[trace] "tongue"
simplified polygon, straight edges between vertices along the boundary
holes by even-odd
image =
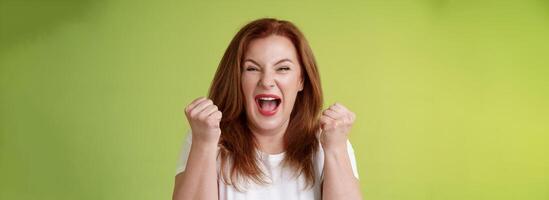
[[[277,106],[275,101],[263,101],[262,104],[261,109],[267,111],[271,111],[275,110]]]

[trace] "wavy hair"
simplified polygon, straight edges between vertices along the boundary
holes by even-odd
[[[243,70],[242,64],[248,45],[252,40],[273,35],[286,37],[292,42],[297,51],[297,56],[302,69],[303,89],[297,95],[294,107],[290,116],[289,124],[284,136],[285,157],[282,166],[291,168],[296,177],[304,175],[307,186],[313,186],[315,182],[315,174],[313,164],[313,160],[318,149],[319,145],[316,134],[319,129],[319,118],[323,102],[323,98],[318,69],[313,53],[302,32],[292,22],[270,18],[263,18],[252,21],[241,28],[231,41],[219,64],[209,91],[209,97],[223,114],[220,126],[222,132],[219,142],[220,151],[218,155],[221,162],[221,178],[227,185],[234,185],[237,190],[241,190],[239,186],[239,180],[250,180],[260,184],[267,184],[266,177],[259,164],[257,149],[258,145],[248,125],[244,104],[244,94],[241,87],[241,77]]]

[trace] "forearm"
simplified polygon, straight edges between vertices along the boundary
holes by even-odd
[[[218,200],[217,173],[216,168],[217,146],[211,145],[212,144],[205,145],[192,142],[191,148],[186,166],[181,183],[179,185],[173,198],[175,200],[192,200],[196,199],[205,200]]]
[[[360,189],[359,181],[354,175],[349,156],[345,147],[340,148],[327,150],[325,148],[324,155],[324,169],[323,192],[323,200],[331,200],[342,199],[355,200],[362,199]]]

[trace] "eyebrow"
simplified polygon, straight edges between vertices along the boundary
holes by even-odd
[[[282,59],[275,63],[274,65],[276,65],[280,63],[288,61],[288,62],[293,63],[290,59],[286,58],[284,59]],[[244,62],[249,61],[255,64],[255,65],[262,66],[260,65],[255,61],[252,59],[245,59]]]

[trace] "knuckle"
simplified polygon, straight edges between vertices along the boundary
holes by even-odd
[[[192,118],[196,118],[197,113],[196,112],[195,110],[191,110],[190,112],[189,110],[189,116]]]
[[[199,118],[202,122],[203,121],[207,120],[208,116],[203,112],[198,115],[198,120]]]
[[[353,126],[352,125],[353,123],[351,121],[347,121],[343,124],[347,127]]]
[[[191,109],[190,105],[188,105],[184,108],[184,112],[187,113],[188,113],[192,110]]]

